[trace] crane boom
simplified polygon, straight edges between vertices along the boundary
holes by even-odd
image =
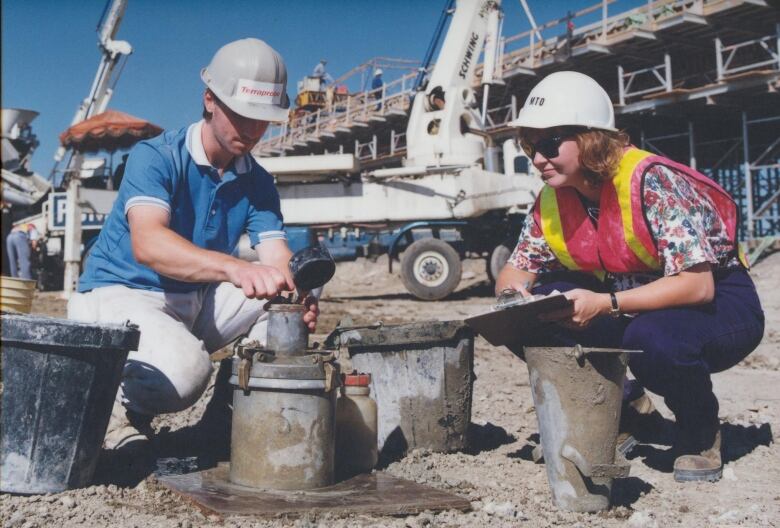
[[[452,165],[474,165],[485,156],[485,140],[481,118],[476,109],[476,97],[471,86],[480,54],[489,35],[493,44],[497,43],[500,8],[500,0],[457,0],[455,10],[436,62],[423,92],[419,92],[415,97],[407,127],[407,166],[436,167]],[[492,64],[485,63],[488,77],[483,82],[488,83],[492,81]],[[485,58],[495,62],[495,52],[488,52]]]
[[[126,41],[112,39],[117,32],[126,8],[127,0],[109,0],[111,4],[98,31],[98,45],[102,53],[101,60],[88,95],[81,102],[71,122],[71,126],[102,112],[106,109],[113,93],[113,87],[118,79],[114,74],[121,59],[131,54],[133,50],[131,45]],[[68,174],[72,174],[80,169],[81,160],[74,156],[69,163],[67,169]],[[64,147],[59,147],[55,155],[55,167],[63,159],[67,151]]]
[[[118,75],[114,75],[120,61],[132,53],[132,46],[126,41],[114,40],[126,8],[127,0],[109,0],[111,3],[98,30],[98,45],[102,53],[102,57],[88,96],[82,102],[77,110],[71,125],[78,123],[104,111],[113,94],[113,89],[118,79]],[[83,155],[75,150],[69,158],[63,181],[67,182],[65,235],[64,240],[63,257],[65,265],[63,290],[66,298],[77,288],[81,256],[81,244],[82,232],[79,193],[81,167],[83,163]],[[59,163],[68,151],[61,146],[55,155],[55,165],[50,176],[53,181]]]

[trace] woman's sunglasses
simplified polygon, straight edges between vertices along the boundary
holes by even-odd
[[[552,137],[540,139],[534,142],[529,141],[524,139],[520,139],[520,145],[529,158],[533,160],[537,152],[546,158],[551,159],[557,157],[559,154],[559,148],[563,141],[565,141],[570,136],[566,134],[561,134]]]

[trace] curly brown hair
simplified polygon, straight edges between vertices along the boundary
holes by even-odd
[[[617,172],[620,161],[623,155],[624,148],[628,146],[630,141],[628,134],[623,131],[611,131],[596,129],[581,129],[573,134],[579,150],[579,161],[582,166],[585,180],[595,186],[606,180],[613,178]]]
[[[554,135],[565,137],[573,137],[577,143],[579,153],[579,162],[582,167],[586,181],[595,187],[603,181],[610,179],[615,176],[625,147],[629,145],[630,141],[628,134],[623,131],[610,131],[598,129],[588,129],[580,127],[556,127],[553,131]],[[526,153],[532,152],[533,148],[529,138],[533,129],[520,129],[519,140]]]

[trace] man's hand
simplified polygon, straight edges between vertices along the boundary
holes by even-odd
[[[312,334],[316,329],[316,325],[319,313],[318,300],[315,296],[310,295],[305,298],[303,302],[307,309],[303,315],[303,319],[309,330]]]
[[[255,298],[272,299],[284,291],[292,291],[295,287],[290,278],[273,266],[252,263],[235,259],[225,268],[229,281],[237,287],[240,287],[248,298]]]
[[[584,289],[575,289],[563,293],[567,298],[573,301],[573,305],[567,308],[546,313],[539,316],[540,320],[545,321],[552,321],[566,328],[574,330],[582,330],[588,327],[595,318],[601,315],[608,313],[611,307],[610,299],[608,294],[598,293]]]

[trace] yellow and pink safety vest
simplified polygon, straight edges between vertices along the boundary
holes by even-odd
[[[644,176],[649,168],[658,164],[666,166],[684,175],[697,191],[710,199],[725,224],[727,232],[736,249],[740,247],[737,241],[738,210],[737,205],[724,189],[701,173],[671,160],[630,146],[625,150],[615,177],[603,184],[600,200],[600,210],[597,223],[591,222],[576,190],[570,187],[555,189],[545,185],[534,206],[534,217],[553,253],[567,269],[591,272],[602,278],[605,272],[620,273],[635,273],[661,270],[662,266],[656,242],[650,230],[644,214],[642,194]],[[747,267],[746,260],[740,250],[740,261]]]

